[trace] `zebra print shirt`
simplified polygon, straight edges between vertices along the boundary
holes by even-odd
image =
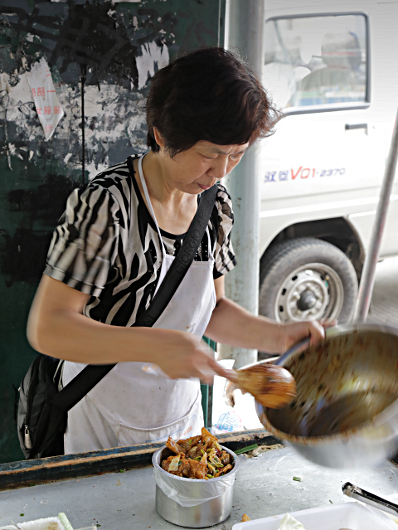
[[[144,310],[148,307],[156,288],[162,260],[162,252],[156,226],[144,202],[135,179],[130,174],[126,161],[99,173],[84,189],[75,189],[67,200],[66,210],[61,219],[61,224],[55,229],[47,257],[45,274],[79,291],[90,295],[83,314],[100,322],[120,326],[131,326]],[[215,205],[208,226],[215,262],[213,275],[215,279],[229,271],[235,266],[235,257],[230,238],[233,220],[231,199],[225,188],[219,184]],[[167,254],[176,255],[186,234],[176,235],[161,231]],[[208,238],[206,233],[194,260],[208,260]]]

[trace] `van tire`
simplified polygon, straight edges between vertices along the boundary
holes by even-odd
[[[353,318],[358,291],[358,282],[356,272],[349,258],[339,249],[335,246],[322,240],[313,238],[297,238],[276,244],[267,251],[262,262],[266,264],[262,266],[259,302],[259,310],[260,314],[280,322],[311,320],[323,318],[337,318],[340,323],[348,322]]]

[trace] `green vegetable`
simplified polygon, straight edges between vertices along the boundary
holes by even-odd
[[[209,474],[207,474],[205,475],[209,478],[214,478],[213,475]]]
[[[20,513],[20,516],[24,516],[24,513]]]
[[[233,452],[238,455],[247,452],[251,451],[257,448],[258,446],[257,444],[253,444],[246,447],[239,449]]]
[[[294,481],[298,481],[300,482],[303,480],[299,477],[295,477],[294,475],[293,479]]]

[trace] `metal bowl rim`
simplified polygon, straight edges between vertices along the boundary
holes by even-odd
[[[333,443],[341,441],[346,441],[354,435],[366,435],[367,431],[383,424],[392,416],[396,415],[398,411],[398,397],[394,402],[377,415],[371,420],[365,422],[359,426],[341,433],[327,436],[308,437],[288,434],[278,429],[272,425],[265,414],[266,408],[256,401],[256,410],[259,417],[263,415],[266,425],[266,429],[277,438],[284,441],[307,446],[314,446],[326,443]],[[355,331],[374,331],[389,334],[398,337],[398,328],[390,326],[371,324],[345,324],[326,329],[325,339],[343,336]],[[300,344],[290,349],[277,360],[275,364],[282,366],[295,354],[302,353],[301,348],[303,343]],[[264,360],[250,365],[264,364]]]
[[[220,444],[221,447],[231,455],[233,456],[233,469],[231,470],[225,475],[211,479],[195,479],[183,477],[179,477],[170,473],[166,471],[156,462],[156,458],[158,454],[168,447],[166,445],[162,446],[153,453],[152,459],[152,463],[155,468],[159,470],[164,474],[177,480],[183,481],[191,484],[202,483],[207,483],[210,481],[218,481],[224,479],[230,475],[234,475],[238,471],[239,465],[239,461],[238,456],[231,450],[224,446]]]

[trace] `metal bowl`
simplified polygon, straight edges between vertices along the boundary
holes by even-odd
[[[316,347],[310,347],[301,352],[298,346],[284,355],[276,362],[291,372],[297,383],[297,394],[295,400],[287,407],[276,410],[266,409],[256,402],[256,409],[260,420],[267,430],[312,462],[332,468],[375,467],[398,450],[398,329],[375,325],[359,324],[338,326],[327,330],[325,341]]]
[[[181,505],[173,499],[168,497],[164,491],[156,484],[156,510],[165,520],[182,527],[187,528],[200,528],[212,526],[222,522],[230,515],[232,508],[234,480],[239,467],[239,462],[237,456],[232,451],[225,447],[221,446],[223,450],[227,451],[233,458],[233,469],[224,476],[208,480],[190,479],[173,475],[162,469],[161,462],[173,453],[165,445],[156,451],[152,458],[152,462],[156,470],[164,475],[173,482],[178,483],[183,492],[183,496],[198,499],[199,504],[187,507]],[[202,503],[202,499],[208,497],[208,493],[205,489],[208,482],[218,482],[220,486],[217,496]],[[226,476],[230,479],[228,485],[221,485]]]

